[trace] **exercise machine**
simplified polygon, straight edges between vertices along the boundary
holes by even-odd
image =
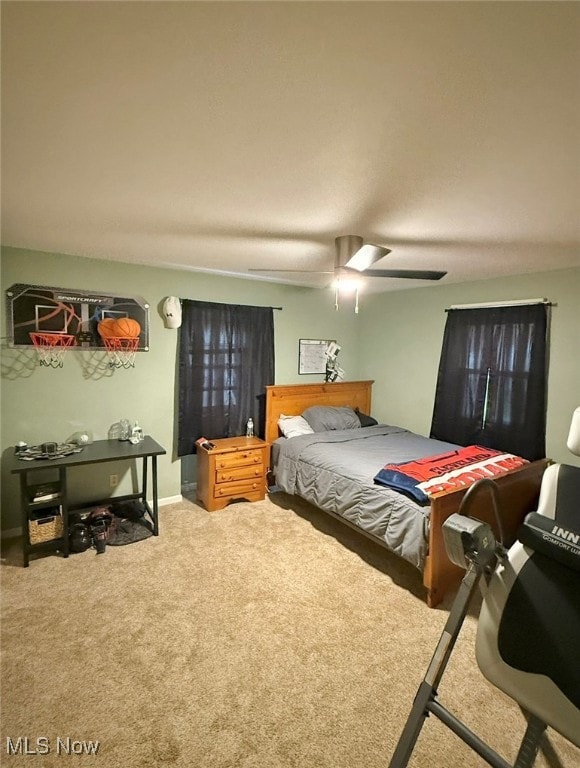
[[[484,478],[470,487],[457,514],[450,516],[442,528],[449,559],[466,571],[427,671],[415,697],[410,714],[389,764],[389,768],[406,768],[426,718],[433,714],[494,768],[532,768],[540,747],[551,766],[562,767],[545,733],[549,726],[580,748],[580,467],[554,463],[544,472],[537,511],[528,514],[518,533],[518,539],[508,551],[502,543],[498,489],[492,480]],[[515,763],[511,765],[438,701],[437,690],[471,603],[479,587],[483,591],[483,600],[478,621],[475,650],[478,666],[488,680],[519,704],[527,723]],[[474,496],[488,493],[495,515],[500,538],[498,543],[490,526],[468,516]],[[580,408],[576,408],[566,446],[573,454],[580,455]]]

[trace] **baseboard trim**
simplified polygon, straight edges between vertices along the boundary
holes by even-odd
[[[183,501],[183,496],[180,494],[174,496],[162,498],[158,500],[158,507],[166,506],[171,504],[180,503]],[[150,505],[152,502],[152,500],[149,500]]]

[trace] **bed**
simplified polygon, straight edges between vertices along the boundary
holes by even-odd
[[[377,484],[373,479],[386,462],[405,461],[439,453],[451,444],[433,441],[396,425],[377,424],[356,429],[300,434],[289,439],[280,435],[279,421],[281,417],[299,416],[313,406],[345,407],[371,415],[372,381],[309,384],[275,385],[266,388],[266,417],[265,438],[272,445],[271,468],[275,485],[282,491],[302,498],[408,561],[422,572],[429,607],[436,607],[447,592],[457,587],[465,573],[447,559],[442,534],[442,525],[447,517],[457,511],[466,489],[440,492],[430,496],[426,503],[421,503],[404,494]],[[512,541],[525,514],[536,508],[542,475],[549,461],[541,460],[526,464],[496,477],[501,501],[503,531],[507,543]],[[489,500],[481,498],[471,514],[491,524],[498,535]]]

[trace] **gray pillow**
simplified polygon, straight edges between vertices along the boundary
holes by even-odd
[[[304,411],[302,415],[315,432],[338,430],[356,429],[361,427],[360,421],[354,410],[348,407],[320,406],[312,406]]]

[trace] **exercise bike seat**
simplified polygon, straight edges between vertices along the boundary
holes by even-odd
[[[507,558],[498,564],[485,590],[476,637],[476,658],[481,671],[489,681],[512,698],[524,709],[580,747],[580,467],[555,463],[543,475],[537,511],[527,516],[518,533],[518,539],[510,549]],[[571,452],[580,455],[580,408],[576,408],[567,444]]]

